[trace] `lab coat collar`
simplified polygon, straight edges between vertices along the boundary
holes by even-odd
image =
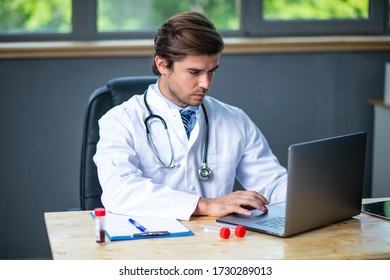
[[[152,111],[162,111],[162,112],[170,110],[169,104],[166,102],[165,101],[162,96],[161,96],[155,91],[155,87],[157,87],[157,84],[153,85],[150,85],[147,92],[147,101],[152,108]]]
[[[148,89],[147,96],[147,101],[152,110],[153,114],[160,114],[164,115],[168,114],[175,113],[179,114],[179,109],[175,108],[170,108],[168,104],[160,95],[156,93],[155,89],[156,85],[150,85]],[[189,144],[188,148],[190,148],[194,143],[199,136],[204,137],[204,132],[200,134],[200,124],[205,123],[205,118],[203,110],[197,110],[197,122],[191,133],[191,136],[189,140]],[[186,144],[188,140],[187,139],[184,132],[182,136],[179,134],[177,129],[173,129],[174,132],[183,144]],[[206,101],[207,96],[204,100]],[[207,104],[206,109],[207,111]],[[208,102],[203,102],[206,103]]]

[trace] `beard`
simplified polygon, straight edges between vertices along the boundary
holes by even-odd
[[[168,87],[168,91],[169,97],[167,97],[170,101],[179,106],[185,108],[183,107],[192,106],[197,106],[202,104],[205,97],[208,91],[207,89],[201,88],[198,89],[188,94],[184,93],[179,89],[177,89],[168,84],[167,89]]]

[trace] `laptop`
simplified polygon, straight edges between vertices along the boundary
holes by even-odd
[[[281,203],[272,204],[268,206],[268,214],[254,209],[251,217],[239,214],[233,214],[219,218],[216,222],[243,226],[250,230],[282,237],[286,237],[348,219],[361,213],[364,174],[366,143],[366,131],[319,140],[291,145],[288,151],[288,175],[286,201]]]

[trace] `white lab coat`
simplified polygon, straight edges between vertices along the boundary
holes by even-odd
[[[204,100],[209,122],[210,129],[207,164],[213,173],[212,178],[206,181],[200,181],[197,170],[202,165],[205,140],[205,115],[200,106],[197,112],[197,121],[188,140],[178,110],[169,108],[168,104],[154,92],[153,85],[148,87],[147,100],[153,113],[162,117],[166,122],[176,164],[175,168],[161,168],[148,142],[144,121],[149,114],[144,103],[144,95],[137,95],[106,113],[99,121],[100,131],[100,138],[94,160],[97,166],[99,179],[103,190],[102,201],[107,210],[115,213],[148,216],[174,217],[178,219],[188,220],[196,208],[199,198],[216,198],[232,192],[235,178],[248,190],[254,190],[265,196],[271,202],[285,201],[287,171],[278,162],[261,132],[241,109],[228,105],[208,96]],[[154,143],[163,162],[169,163],[171,156],[168,138],[162,127],[161,122],[152,121],[150,126]]]

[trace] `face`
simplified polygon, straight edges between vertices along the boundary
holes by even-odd
[[[189,105],[194,106],[202,104],[205,96],[210,88],[215,74],[215,72],[219,65],[219,54],[213,55],[190,55],[186,57],[183,60],[174,62],[171,69],[166,68],[166,61],[156,56],[156,64],[161,74],[159,82],[159,88],[162,94],[169,100],[175,104],[183,108]]]

